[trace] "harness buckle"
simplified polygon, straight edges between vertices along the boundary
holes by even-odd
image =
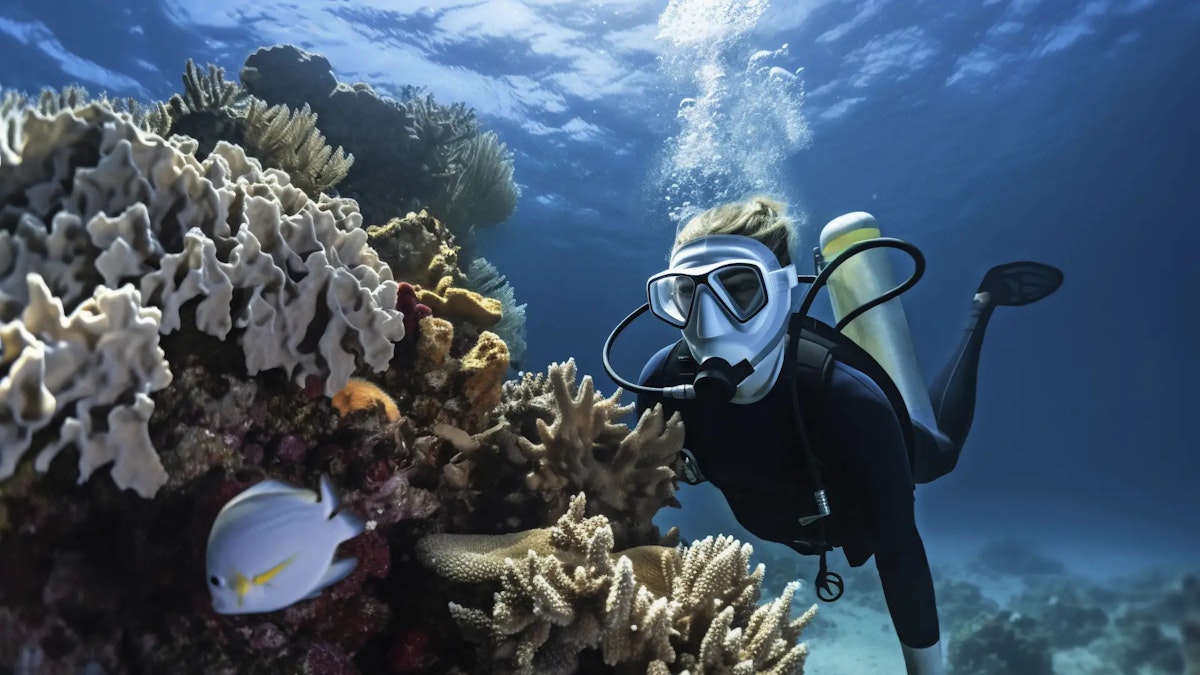
[[[676,475],[689,485],[697,485],[707,480],[700,470],[697,462],[691,452],[685,448],[680,451],[681,465],[680,469],[682,475]]]
[[[822,518],[830,516],[831,510],[826,492],[823,488],[814,491],[814,500],[818,509],[816,514],[799,517],[799,522],[802,526],[806,526]]]

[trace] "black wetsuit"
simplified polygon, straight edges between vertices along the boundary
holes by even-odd
[[[914,518],[914,494],[906,446],[895,411],[879,387],[859,371],[838,362],[826,388],[822,425],[831,434],[826,440],[840,450],[841,466],[825,468],[845,473],[867,499],[864,526],[843,546],[851,564],[863,564],[873,550],[887,603],[900,641],[912,647],[923,648],[938,641],[939,629],[933,585],[925,551]],[[647,395],[638,396],[638,413],[659,401],[670,411],[680,410],[687,431],[684,446],[694,455],[704,476],[723,492],[739,522],[760,539],[790,544],[797,533],[796,518],[814,512],[811,495],[797,489],[794,480],[796,450],[788,415],[792,409],[787,377],[781,377],[768,395],[754,404],[710,403],[666,401]],[[643,371],[642,384],[664,387],[652,377],[672,347],[667,347],[654,356]],[[847,505],[831,495],[835,512]]]
[[[960,343],[929,388],[934,420],[906,419],[903,426],[889,398],[874,380],[843,362],[836,362],[821,392],[806,397],[805,423],[829,496],[832,514],[817,524],[837,531],[834,537],[852,566],[862,565],[874,554],[890,614],[900,641],[918,650],[939,642],[939,624],[930,569],[914,517],[914,483],[926,483],[951,471],[957,463],[974,416],[977,373],[986,327],[997,304],[1016,306],[1031,303],[1053,292],[1062,283],[1062,271],[1039,263],[1013,262],[990,269],[979,289],[990,294],[991,302],[973,300]],[[694,455],[705,478],[721,489],[740,523],[761,539],[783,543],[803,553],[819,552],[803,544],[809,528],[799,528],[797,518],[816,512],[810,485],[804,486],[790,386],[798,380],[781,376],[766,397],[753,404],[716,403],[638,395],[638,413],[659,402],[668,412],[679,411],[685,423],[685,447]],[[654,388],[675,385],[659,368],[674,346],[668,346],[652,357],[643,370],[640,383]],[[912,428],[914,460],[910,464],[905,433],[907,423]]]
[[[808,420],[810,442],[823,444],[823,475],[844,553],[851,565],[860,566],[874,554],[886,601],[899,639],[909,647],[924,648],[938,642],[939,626],[930,568],[914,518],[914,480],[925,482],[950,471],[956,464],[973,419],[977,372],[985,330],[994,306],[973,302],[961,341],[930,389],[937,429],[912,419],[919,476],[913,476],[901,424],[889,399],[873,380],[845,363],[837,362],[819,398],[817,419]],[[766,397],[753,404],[666,400],[646,394],[638,395],[638,414],[658,402],[683,416],[686,436],[684,446],[694,455],[705,478],[722,491],[738,521],[758,538],[786,544],[807,553],[797,542],[797,518],[815,512],[811,491],[796,480],[799,466],[789,379],[781,376]],[[655,387],[674,385],[658,373],[672,346],[666,346],[646,363],[640,383]]]

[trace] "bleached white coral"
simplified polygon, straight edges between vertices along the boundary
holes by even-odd
[[[171,374],[158,343],[159,309],[142,307],[140,293],[130,285],[114,290],[102,287],[68,315],[38,274],[27,277],[29,301],[20,318],[0,325],[0,480],[11,476],[24,453],[29,450],[34,434],[46,428],[53,436],[35,458],[35,468],[44,472],[61,449],[73,445],[79,452],[79,482],[85,482],[95,470],[113,461],[112,478],[119,487],[133,489],[142,497],[152,497],[167,477],[146,428],[155,405],[148,395],[171,384]],[[108,422],[99,430],[93,422],[98,413]]]
[[[291,184],[287,173],[262,167],[240,148],[221,142],[202,162],[195,158],[196,142],[183,136],[165,140],[136,126],[128,115],[96,103],[47,115],[31,109],[9,110],[0,121],[0,320],[13,318],[28,300],[23,273],[37,270],[68,309],[89,296],[94,286],[138,282],[146,304],[163,308],[162,333],[180,328],[182,306],[197,300],[197,328],[223,340],[236,330],[250,373],[279,366],[300,384],[312,375],[323,379],[328,396],[340,390],[356,367],[385,368],[404,332],[391,271],[368,245],[355,202],[321,196],[316,202]]]

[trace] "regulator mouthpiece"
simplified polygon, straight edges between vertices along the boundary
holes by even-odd
[[[733,399],[737,391],[737,386],[753,373],[753,366],[746,360],[741,361],[737,366],[730,365],[725,359],[718,357],[712,357],[702,362],[694,379],[693,384],[698,399],[720,402],[727,402]]]

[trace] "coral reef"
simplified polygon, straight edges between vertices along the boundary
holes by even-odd
[[[806,649],[795,642],[810,616],[788,621],[793,587],[758,607],[762,570],[748,571],[749,548],[724,537],[677,549],[677,532],[661,537],[652,520],[659,508],[675,505],[675,468],[683,438],[682,422],[653,408],[629,428],[618,392],[602,397],[571,361],[505,383],[513,352],[495,328],[505,325],[504,298],[471,291],[453,232],[422,209],[368,230],[354,200],[322,194],[330,152],[303,106],[270,109],[211,68],[187,65],[184,94],[152,110],[70,89],[33,98],[6,94],[0,101],[0,666],[26,672],[336,673],[491,672],[495,651],[472,649],[445,600],[472,585],[443,579],[416,559],[417,543],[469,533],[519,542],[508,557],[490,547],[488,580],[473,586],[507,588],[508,616],[522,617],[499,642],[534,659],[611,670],[603,661],[644,664],[648,672],[799,672]],[[321,474],[332,478],[344,508],[364,518],[365,531],[337,551],[360,562],[352,574],[315,597],[269,615],[216,615],[203,574],[207,535],[217,513],[235,494],[266,478],[314,488]],[[458,226],[506,199],[512,161],[462,107],[439,108],[428,97],[390,104],[360,89],[355,95],[412,112],[414,140],[435,161],[399,188],[410,196],[432,184],[464,214]],[[601,642],[589,648],[554,615],[532,616],[541,587],[571,601],[579,630],[603,627]],[[461,607],[492,607],[467,589]],[[470,129],[480,146],[444,135]],[[461,177],[433,176],[448,163]],[[490,189],[496,165],[510,171]]]
[[[321,127],[326,137],[356,155],[358,163],[339,186],[342,195],[357,199],[368,223],[381,223],[426,206],[458,233],[504,221],[513,211],[519,191],[513,179],[512,155],[494,133],[481,130],[474,113],[462,104],[441,105],[415,88],[406,88],[399,100],[378,96],[369,85],[338,83],[326,58],[289,45],[278,45],[258,50],[247,58],[239,76],[248,92],[270,104],[284,104],[296,110],[307,105],[324,120]],[[389,167],[387,172],[368,170],[368,167]]]
[[[940,580],[936,585],[936,596],[938,604],[939,620],[945,624],[955,626],[967,624],[984,615],[995,614],[1000,608],[998,603],[985,595],[980,587],[976,584],[961,580]]]
[[[468,639],[480,644],[481,660],[493,673],[576,673],[588,651],[597,650],[604,665],[630,667],[646,672],[763,673],[801,673],[808,648],[796,641],[817,610],[815,605],[798,619],[789,620],[794,585],[788,587],[780,598],[758,607],[763,567],[749,571],[750,547],[728,538],[708,539],[683,549],[650,545],[615,553],[612,532],[604,516],[585,517],[585,496],[573,496],[568,510],[552,527],[504,535],[430,535],[418,543],[418,557],[444,577],[463,584],[500,586],[490,610],[474,609],[451,601],[449,611]]]
[[[1063,649],[1088,645],[1103,635],[1110,622],[1106,603],[1097,602],[1089,598],[1096,593],[1079,582],[1072,582],[1059,578],[1051,579],[1037,578],[1027,588],[1012,604],[1015,609],[1038,620],[1042,630],[1049,634],[1056,648]]]
[[[183,77],[184,91],[153,107],[143,115],[135,115],[135,121],[148,130],[165,137],[175,134],[189,135],[198,142],[196,156],[204,160],[219,141],[225,141],[242,147],[265,166],[287,171],[293,184],[311,195],[326,192],[346,177],[355,157],[329,146],[316,126],[317,116],[306,106],[269,105],[251,95],[236,83],[225,82],[223,69],[211,64],[203,72],[189,58]]]
[[[323,378],[327,396],[338,392],[357,368],[385,369],[403,332],[403,318],[396,309],[396,284],[369,245],[353,202],[323,198],[317,203],[290,185],[287,173],[262,168],[237,147],[220,141],[203,163],[194,157],[195,141],[178,136],[169,141],[140,130],[128,116],[99,101],[46,116],[30,108],[11,109],[0,123],[0,319],[6,323],[4,391],[17,386],[41,407],[10,412],[5,433],[28,439],[7,449],[0,479],[13,473],[12,455],[22,453],[32,432],[43,427],[63,430],[59,441],[46,440],[38,465],[42,470],[64,442],[79,445],[81,478],[96,465],[117,457],[147,456],[144,425],[155,406],[145,395],[171,381],[166,365],[154,360],[156,337],[192,324],[201,332],[240,345],[247,374],[280,368],[301,385],[310,377]],[[119,464],[121,480],[148,497],[163,480],[159,468],[130,460]],[[90,419],[108,415],[110,433],[95,432]],[[139,291],[106,292],[136,282]],[[19,315],[25,332],[12,322]]]

